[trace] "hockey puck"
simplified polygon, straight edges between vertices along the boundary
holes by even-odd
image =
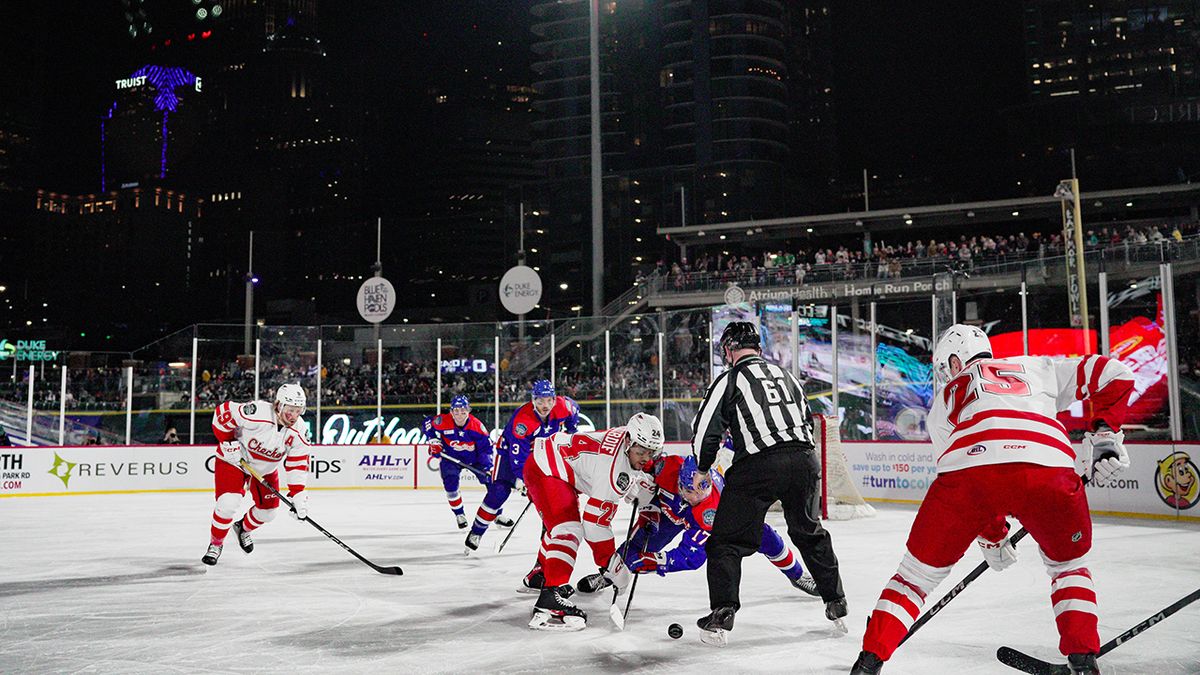
[[[668,631],[668,635],[673,639],[679,639],[683,634],[683,629],[681,625],[677,623],[674,623],[669,626]]]

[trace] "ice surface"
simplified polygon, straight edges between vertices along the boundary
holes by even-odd
[[[534,560],[538,523],[532,510],[502,555],[492,553],[500,531],[492,528],[476,556],[463,558],[463,536],[439,491],[316,491],[310,512],[322,524],[377,563],[403,565],[405,576],[385,576],[370,570],[309,526],[283,515],[256,533],[257,548],[247,557],[230,537],[219,565],[210,569],[198,562],[207,544],[212,496],[198,493],[0,499],[4,551],[0,557],[0,673],[52,672],[159,673],[170,672],[539,672],[569,669],[597,672],[848,672],[860,646],[865,617],[900,559],[913,508],[884,506],[874,519],[830,523],[850,605],[850,636],[834,637],[819,600],[801,594],[761,555],[746,559],[738,621],[725,650],[700,645],[694,621],[708,610],[704,571],[641,578],[625,632],[615,632],[606,614],[611,595],[579,600],[592,621],[585,631],[569,634],[538,633],[525,628],[534,597],[514,592]],[[1046,575],[1028,540],[1015,567],[981,577],[898,652],[884,673],[1014,673],[993,658],[1002,643],[1047,659],[1058,655]],[[1101,601],[1100,638],[1105,641],[1200,586],[1200,527],[1145,521],[1100,520],[1091,563]],[[1186,608],[1102,660],[1107,673],[1200,673],[1200,610],[1200,603]],[[934,596],[938,597],[981,559],[971,550]],[[594,570],[585,546],[576,578]],[[676,622],[685,626],[682,640],[669,639],[666,628]],[[482,492],[464,494],[470,514]],[[515,495],[508,508],[514,518],[523,500]],[[623,532],[628,514],[623,508],[616,525]],[[771,522],[782,529],[781,514],[771,513]]]

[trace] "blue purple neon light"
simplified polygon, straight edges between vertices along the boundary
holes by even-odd
[[[179,87],[188,86],[194,86],[197,78],[194,74],[181,67],[169,67],[154,65],[147,65],[132,74],[130,78],[146,77],[146,81],[156,89],[155,103],[157,110],[173,112],[177,109],[179,98],[174,91]]]

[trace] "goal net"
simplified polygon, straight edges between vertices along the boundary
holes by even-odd
[[[855,483],[850,474],[848,463],[840,444],[840,430],[835,417],[823,415],[814,415],[814,437],[822,466],[821,497],[822,516],[826,519],[835,520],[844,520],[875,516],[875,509],[865,501],[857,489]]]

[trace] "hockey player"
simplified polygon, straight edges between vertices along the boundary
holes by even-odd
[[[706,473],[700,472],[693,457],[665,456],[654,463],[654,484],[657,489],[653,499],[640,513],[633,537],[619,548],[625,566],[634,573],[656,573],[661,576],[671,572],[694,570],[705,564],[707,557],[705,547],[719,503],[724,478],[715,468]],[[776,530],[764,522],[760,553],[767,557],[788,579],[794,587],[810,595],[819,596],[814,580],[804,573],[800,563]],[[580,579],[578,586],[580,591],[590,593],[612,585],[603,572]],[[662,551],[680,532],[684,533],[678,545],[668,553]],[[609,576],[619,576],[620,570],[608,569]]]
[[[611,524],[619,503],[641,482],[650,480],[644,472],[663,447],[662,423],[651,415],[636,413],[626,425],[602,432],[580,433],[557,433],[536,441],[531,460],[525,464],[524,478],[531,501],[540,514],[545,529],[538,555],[538,566],[544,574],[544,583],[528,626],[537,630],[582,630],[586,624],[586,614],[568,599],[572,591],[569,583],[580,543],[586,538],[596,564],[604,566],[615,554],[615,546]],[[580,494],[588,497],[581,514],[579,506]]]
[[[297,519],[305,519],[308,512],[308,494],[305,490],[309,461],[309,443],[303,432],[297,425],[306,408],[306,394],[299,384],[287,383],[278,388],[273,405],[261,400],[240,404],[228,401],[216,407],[212,427],[218,443],[214,474],[216,502],[212,515],[210,544],[201,562],[215,566],[221,554],[225,537],[232,527],[242,549],[249,554],[254,546],[250,533],[275,517],[280,501],[278,497],[246,473],[239,463],[244,460],[273,488],[280,489],[279,470],[281,464],[286,474],[288,491]],[[255,503],[241,519],[234,518],[248,485]]]
[[[482,422],[471,413],[468,397],[459,395],[452,398],[449,415],[438,415],[425,418],[421,425],[426,437],[439,443],[431,450],[431,454],[447,457],[480,470],[484,476],[489,476],[492,470],[492,443]],[[459,488],[462,467],[452,461],[442,460],[439,465],[439,470],[449,505],[456,518],[459,529],[465,529],[468,525]],[[485,484],[489,479],[481,479]]]
[[[1083,450],[1092,475],[1107,482],[1130,465],[1121,429],[1134,383],[1129,369],[1117,360],[1097,355],[1069,358],[1022,356],[994,360],[987,336],[978,328],[957,324],[946,331],[935,346],[933,365],[940,391],[936,394],[927,421],[937,460],[937,475],[915,517],[899,569],[885,587],[868,624],[860,654],[851,672],[858,674],[878,673],[919,615],[926,598],[945,577],[975,539],[991,569],[1002,570],[1015,562],[1017,552],[1008,539],[1007,515],[1016,515],[1038,545],[1050,579],[1050,596],[1060,640],[1059,647],[1073,673],[1099,673],[1096,595],[1085,557],[1091,546],[1091,525],[1086,494],[1075,470],[1075,452],[1056,414],[1081,401],[1089,431],[1084,434]]]
[[[546,379],[533,382],[531,393],[532,400],[516,410],[505,427],[497,450],[492,479],[465,542],[465,553],[469,555],[478,548],[482,536],[493,521],[503,527],[512,526],[512,521],[500,516],[501,509],[511,493],[522,481],[522,472],[535,439],[548,437],[557,432],[575,433],[578,429],[578,405],[568,397],[556,396],[553,385]]]

